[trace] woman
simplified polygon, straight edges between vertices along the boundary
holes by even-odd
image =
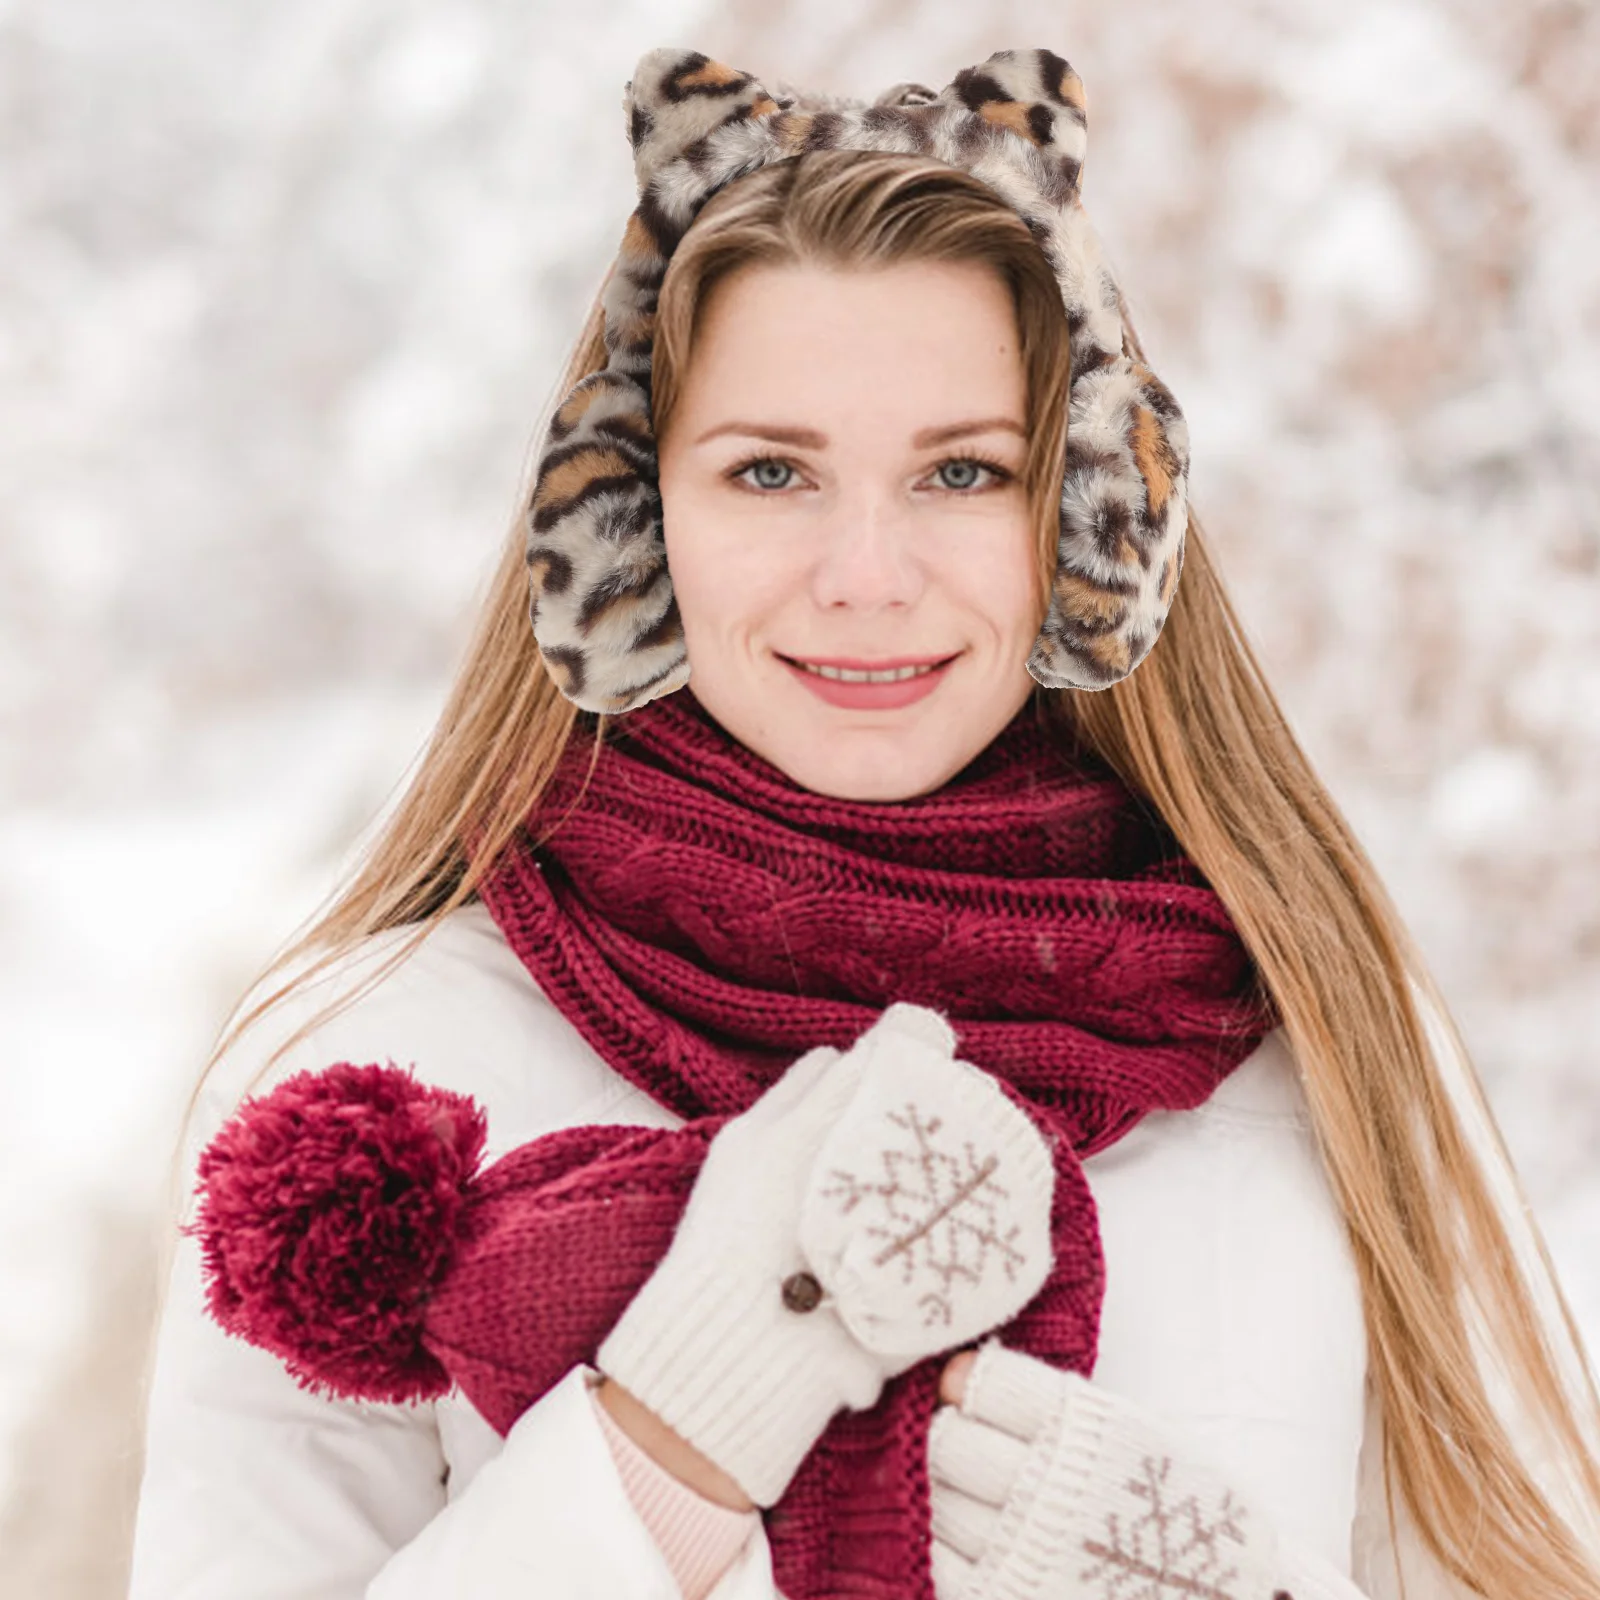
[[[268,1073],[308,1104],[346,1068],[392,1060],[484,1108],[495,1152],[587,1151],[533,1197],[543,1206],[606,1160],[708,1135],[687,1209],[595,1352],[529,1382],[499,1345],[459,1359],[431,1406],[329,1399],[208,1320],[199,1251],[180,1243],[156,1358],[132,1594],[282,1596],[804,1594],[1349,1596],[1600,1595],[1595,1388],[1460,1043],[1373,872],[1293,741],[1238,629],[1186,504],[1182,416],[1142,360],[1077,204],[1083,105],[1075,76],[1049,52],[1001,53],[939,93],[902,84],[872,108],[796,101],[689,51],[644,57],[627,100],[642,202],[575,356],[536,484],[422,768],[354,881],[284,960],[315,959],[245,1013],[214,1056],[190,1153]],[[787,1275],[782,1303],[708,1341],[711,1316],[748,1289],[747,1243],[800,1227],[782,1201],[858,1108],[825,1093],[909,1062],[934,1096],[971,1084],[941,1021],[1012,1113],[1023,1100],[1055,1159],[1051,1279],[1026,1310],[990,1305],[979,1352],[871,1362],[830,1318],[847,1319],[843,1280]],[[533,1297],[577,1303],[587,1262],[572,1248]],[[791,1339],[832,1341],[797,1366],[805,1407],[778,1368]]]

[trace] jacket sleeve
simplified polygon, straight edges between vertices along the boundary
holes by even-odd
[[[514,1424],[501,1449],[453,1499],[433,1406],[368,1405],[327,1399],[301,1389],[273,1357],[225,1334],[204,1313],[197,1243],[185,1238],[178,1247],[160,1329],[147,1415],[145,1472],[135,1528],[130,1600],[528,1600],[680,1600],[677,1583],[625,1489],[584,1387],[588,1369],[577,1367]],[[712,1591],[714,1600],[775,1600],[765,1539],[757,1536]]]
[[[399,1406],[347,1401],[303,1389],[273,1355],[224,1333],[206,1312],[200,1243],[168,1223],[170,1258],[145,1392],[144,1468],[134,1523],[130,1600],[587,1600],[680,1600],[669,1567],[631,1500],[576,1366],[498,1441],[484,1422],[463,1453],[484,1464],[452,1476],[440,1421],[466,1403],[456,1394],[434,1405]],[[184,1212],[192,1216],[198,1154],[246,1094],[260,1094],[292,1072],[345,1059],[413,1061],[433,1080],[480,1098],[503,1146],[599,1113],[593,1076],[554,1056],[536,1098],[529,1095],[526,1060],[547,1046],[538,1016],[496,966],[497,944],[458,921],[336,1016],[311,1025],[296,1044],[289,1031],[320,1009],[334,977],[273,1010],[234,1043],[208,1074],[183,1139]],[[774,1600],[765,1538],[758,1535],[713,1591],[714,1600]],[[388,953],[387,935],[339,974],[353,977]],[[268,1053],[281,1039],[286,1046],[274,1065]]]

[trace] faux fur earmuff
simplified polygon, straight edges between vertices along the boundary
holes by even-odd
[[[526,517],[531,621],[543,659],[565,697],[589,711],[618,715],[682,686],[690,677],[684,635],[667,565],[649,396],[656,298],[673,251],[708,198],[727,183],[768,163],[827,148],[924,154],[966,171],[995,189],[1028,223],[1059,283],[1070,336],[1072,376],[1056,570],[1048,612],[1025,666],[1047,688],[1104,689],[1129,675],[1149,653],[1169,613],[1181,571],[1187,522],[1188,430],[1171,392],[1125,345],[1120,295],[1080,201],[1087,128],[1082,84],[1065,60],[1046,50],[1001,51],[958,73],[941,92],[907,82],[872,103],[766,90],[754,77],[692,51],[667,48],[643,55],[623,97],[639,192],[604,299],[606,366],[578,383],[555,412]]]

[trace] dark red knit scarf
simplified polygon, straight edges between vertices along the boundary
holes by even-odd
[[[808,791],[727,734],[688,691],[654,701],[613,723],[590,775],[594,719],[585,717],[523,833],[482,885],[482,900],[540,988],[616,1071],[684,1119],[721,1119],[745,1109],[803,1053],[819,1043],[846,1048],[892,1000],[916,1001],[943,1011],[956,1027],[959,1055],[996,1075],[1058,1140],[1054,1268],[1037,1298],[999,1333],[1006,1343],[1087,1376],[1094,1366],[1105,1276],[1095,1211],[1078,1159],[1115,1141],[1151,1110],[1197,1106],[1276,1022],[1230,916],[1162,824],[1107,768],[1046,727],[1033,700],[972,763],[933,793],[896,803],[839,800]],[[891,1381],[873,1411],[837,1415],[766,1522],[777,1584],[791,1600],[831,1595],[932,1598],[925,1449],[942,1355]],[[635,1162],[641,1188],[661,1185],[663,1160],[697,1168],[704,1141],[642,1141],[637,1128],[566,1130],[574,1161],[594,1163],[613,1192]],[[582,1261],[584,1241],[567,1236],[562,1246]]]

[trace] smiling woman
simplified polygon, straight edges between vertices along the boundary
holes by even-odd
[[[806,107],[695,51],[659,50],[641,60],[625,99],[641,199],[571,363],[534,484],[424,761],[354,878],[282,963],[315,958],[242,1011],[207,1067],[203,1221],[181,1246],[157,1358],[133,1600],[703,1595],[723,1600],[1031,1600],[1147,1594],[1154,1600],[1392,1600],[1568,1600],[1600,1592],[1595,1387],[1479,1088],[1421,960],[1363,850],[1287,728],[1189,512],[1183,415],[1146,364],[1081,209],[1083,85],[1049,50],[1000,52],[938,92],[901,83],[872,105]],[[292,1082],[230,1116],[269,1071]],[[969,1373],[944,1360],[987,1328]]]
[[[999,272],[985,263],[918,260],[857,272],[824,265],[748,266],[721,279],[702,307],[692,366],[658,411],[664,533],[699,700],[723,726],[797,781],[821,793],[894,800],[936,788],[986,746],[1022,706],[1036,685],[1023,666],[1045,611],[1038,584],[1039,532],[1025,488],[1028,388],[1013,298]],[[688,293],[693,253],[663,298]]]
[[[650,377],[664,532],[697,698],[727,729],[795,780],[826,794],[890,801],[930,792],[967,764],[1026,703],[1036,684],[1025,666],[1057,576],[1057,524],[1072,357],[1058,282],[1023,220],[975,178],[904,156],[820,151],[797,163],[765,167],[711,196],[668,261],[657,308]],[[902,667],[919,675],[886,686],[851,684],[822,675]]]

